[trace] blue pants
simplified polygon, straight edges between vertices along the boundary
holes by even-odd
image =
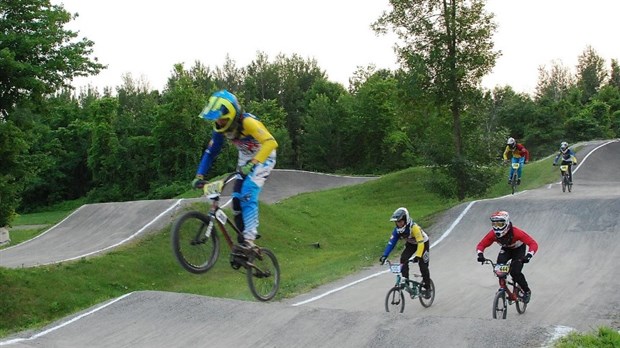
[[[235,216],[235,223],[239,229],[243,232],[243,238],[254,241],[258,233],[257,229],[259,224],[259,195],[266,179],[274,167],[276,162],[272,159],[268,159],[263,163],[256,165],[254,170],[246,177],[237,181],[232,195],[233,199],[233,212]]]
[[[519,163],[520,165],[517,171],[518,179],[520,179],[522,174],[522,169],[524,165],[525,159],[524,157],[517,158],[513,157],[512,158],[512,162],[510,163]],[[514,172],[514,170],[511,165],[509,177],[508,179],[511,180]]]

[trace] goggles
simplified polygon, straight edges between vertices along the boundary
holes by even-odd
[[[505,221],[493,221],[491,222],[493,229],[504,229],[506,226],[507,225]]]

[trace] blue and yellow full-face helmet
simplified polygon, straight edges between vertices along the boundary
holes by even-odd
[[[231,93],[226,90],[221,90],[212,94],[206,106],[201,113],[200,116],[206,119],[215,121],[214,126],[214,130],[221,133],[234,130],[231,128],[237,115],[241,114],[241,107],[236,97]],[[223,125],[216,121],[224,118],[228,121]]]

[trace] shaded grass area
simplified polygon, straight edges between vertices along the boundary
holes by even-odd
[[[410,168],[363,184],[313,193],[304,193],[273,205],[261,204],[261,244],[267,246],[275,252],[281,265],[282,276],[281,287],[276,299],[289,298],[350,274],[376,263],[384,248],[392,228],[389,217],[396,208],[404,205],[424,228],[429,226],[437,214],[460,203],[454,200],[445,200],[427,191],[424,186],[433,174],[426,168]],[[243,300],[255,301],[246,285],[245,274],[229,267],[227,252],[223,251],[215,267],[205,275],[193,275],[183,270],[173,257],[170,244],[170,225],[157,233],[151,234],[104,255],[68,263],[27,269],[0,269],[0,336],[38,327],[132,291],[149,290],[169,291]],[[551,165],[552,158],[526,165],[521,189],[533,188],[555,181],[559,175]],[[30,224],[41,222],[56,223],[73,210],[59,210],[48,215],[21,215],[19,223]],[[509,187],[502,181],[491,188],[488,198],[509,194]],[[192,208],[207,209],[205,204],[196,204]]]

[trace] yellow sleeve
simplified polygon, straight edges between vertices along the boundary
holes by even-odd
[[[510,152],[510,147],[508,146],[507,145],[503,154],[503,159],[506,160],[508,159],[508,155]]]
[[[417,249],[415,255],[421,258],[423,253],[424,247],[424,238],[422,234],[420,226],[416,224],[414,224],[411,229],[411,234],[415,239],[417,243]]]
[[[243,121],[243,125],[244,133],[251,136],[257,140],[261,145],[260,149],[257,153],[254,158],[261,163],[263,163],[271,153],[274,150],[278,147],[278,143],[275,139],[266,128],[263,123],[256,119],[251,117],[246,117]]]

